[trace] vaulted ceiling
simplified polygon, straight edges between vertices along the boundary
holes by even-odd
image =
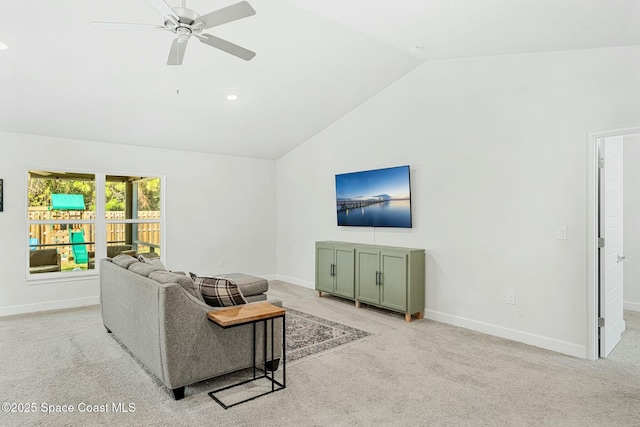
[[[299,145],[425,61],[452,58],[633,45],[640,45],[640,0],[249,0],[257,15],[205,31],[257,52],[256,58],[246,62],[193,40],[189,42],[182,66],[165,65],[174,34],[158,31],[104,30],[91,25],[92,21],[131,22],[162,25],[162,16],[145,0],[3,0],[0,17],[0,40],[10,48],[0,51],[0,131],[275,159]],[[203,14],[237,2],[232,0],[186,0],[186,7]],[[173,7],[181,7],[182,0],[166,0]],[[235,102],[225,98],[231,94],[237,95]]]

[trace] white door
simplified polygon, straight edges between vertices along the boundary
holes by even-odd
[[[604,239],[604,247],[600,248],[599,261],[600,282],[599,291],[599,317],[604,318],[604,325],[600,327],[599,357],[607,357],[620,340],[621,334],[625,329],[625,325],[623,317],[623,268],[625,259],[623,253],[623,136],[603,138],[599,145],[600,158],[603,166],[600,170],[600,210],[599,237]]]

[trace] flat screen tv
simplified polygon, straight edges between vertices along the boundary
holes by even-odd
[[[338,226],[389,227],[412,228],[410,169],[408,165],[382,169],[370,170],[335,175],[337,219]]]

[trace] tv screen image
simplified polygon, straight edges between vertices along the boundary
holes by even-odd
[[[410,169],[408,165],[402,166],[341,174],[335,175],[336,189],[337,226],[391,227],[412,228],[411,202]]]

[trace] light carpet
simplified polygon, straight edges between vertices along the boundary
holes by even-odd
[[[166,388],[151,376],[104,331],[98,307],[0,318],[0,403],[36,403],[38,410],[34,413],[0,413],[0,426],[192,426],[196,425],[259,426],[639,426],[640,419],[640,313],[625,312],[627,327],[621,342],[608,359],[591,362],[424,319],[406,324],[402,315],[367,307],[356,309],[352,302],[330,297],[319,298],[312,290],[280,282],[270,282],[269,298],[280,299],[286,307],[366,331],[371,335],[317,356],[305,358],[287,368],[287,388],[227,410],[216,404],[206,393],[220,385],[217,380],[187,388],[184,400],[174,401]],[[128,412],[88,412],[85,406],[113,405],[136,409]],[[43,413],[41,404],[70,405],[76,409],[73,413]],[[76,410],[82,403],[85,411]]]

